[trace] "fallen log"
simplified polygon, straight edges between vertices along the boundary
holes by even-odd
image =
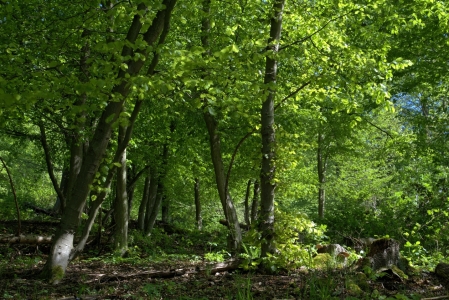
[[[0,244],[29,244],[34,245],[51,244],[52,238],[51,236],[46,236],[26,235],[0,235]]]
[[[240,227],[245,230],[249,230],[250,229],[250,225],[245,224],[243,223],[239,223]],[[220,219],[219,222],[221,224],[227,227],[228,227],[228,221],[223,219]]]
[[[214,264],[209,264],[204,267],[196,267],[180,269],[160,270],[155,270],[139,272],[138,273],[122,275],[118,274],[113,275],[103,274],[88,274],[95,277],[92,281],[98,281],[102,283],[112,281],[120,281],[137,277],[152,278],[172,278],[178,276],[203,273],[209,274],[213,274],[226,271],[230,271],[238,269],[240,264],[242,263],[242,260],[237,259],[233,259],[228,261],[220,263]]]

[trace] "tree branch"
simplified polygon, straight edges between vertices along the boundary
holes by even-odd
[[[40,122],[39,125],[41,136],[40,140],[45,154],[45,158],[49,175],[50,178],[54,188],[58,196],[62,202],[62,203],[66,203],[66,200],[59,186],[56,178],[54,174],[54,170],[52,160],[51,162],[50,150],[48,146],[46,135],[45,128],[42,122]]]

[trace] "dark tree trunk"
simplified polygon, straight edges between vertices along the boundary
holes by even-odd
[[[162,222],[166,223],[166,224],[170,223],[169,208],[170,210],[170,198],[169,198],[165,195],[163,195],[162,201],[161,205],[162,204],[161,214]]]
[[[251,224],[250,215],[249,199],[251,190],[252,180],[248,180],[247,185],[245,197],[244,206],[245,211],[244,212],[244,216],[245,222],[248,226],[249,225]]]
[[[259,209],[260,209],[259,205],[260,201],[260,188],[258,180],[255,180],[253,190],[253,196],[251,210],[251,224],[254,224],[258,218]]]
[[[135,172],[135,168],[131,165],[130,167],[128,164],[127,169],[127,185],[126,189],[128,198],[128,220],[130,219],[130,215],[132,210],[134,198],[135,182],[137,181]]]
[[[317,162],[318,178],[318,214],[319,218],[323,218],[325,209],[325,197],[326,167],[326,161],[325,156],[323,153],[323,146],[324,138],[322,133],[319,133],[318,136]]]
[[[56,284],[60,282],[64,276],[69,260],[74,249],[73,245],[75,233],[79,225],[82,213],[96,173],[108,145],[112,130],[112,126],[117,119],[123,108],[125,99],[129,93],[131,87],[128,77],[132,77],[138,74],[144,63],[143,59],[134,60],[130,59],[127,63],[128,67],[127,71],[120,69],[118,76],[120,83],[113,88],[111,92],[111,99],[114,94],[114,101],[108,102],[97,124],[92,138],[81,165],[80,171],[74,183],[67,200],[67,204],[62,215],[60,224],[54,237],[52,247],[47,261],[41,274],[44,277],[49,279],[51,283]],[[154,45],[160,35],[170,16],[176,0],[163,0],[163,10],[158,11],[152,23],[148,29],[143,35],[143,39],[150,45]],[[130,44],[134,44],[142,29],[141,15],[136,14],[129,29],[126,39]],[[122,57],[132,56],[134,51],[130,46],[125,45],[121,53]],[[146,8],[144,4],[139,4],[139,10],[143,11]],[[148,55],[148,52],[143,52],[144,57]]]
[[[275,169],[275,141],[274,118],[274,103],[276,91],[275,87],[277,72],[277,62],[275,56],[279,49],[279,43],[282,27],[282,17],[285,0],[275,0],[273,7],[271,22],[270,36],[266,51],[271,53],[266,56],[266,62],[264,83],[269,86],[268,91],[268,96],[262,105],[261,114],[262,157],[261,179],[260,183],[261,189],[261,211],[259,228],[262,235],[261,257],[265,257],[274,251],[273,243],[274,233],[274,211]]]
[[[153,226],[150,221],[152,218],[152,213],[155,208],[155,205],[157,201],[158,183],[159,179],[158,172],[156,167],[152,167],[154,168],[151,168],[151,179],[149,185],[149,190],[148,199],[145,211],[144,228],[144,233],[148,235],[151,231]],[[155,215],[157,216],[157,211]]]
[[[199,188],[200,184],[200,182],[198,178],[195,178],[194,189],[194,193],[196,217],[196,222],[197,228],[198,230],[202,230],[202,220],[201,209],[200,192]]]
[[[149,199],[150,182],[151,178],[150,173],[150,169],[148,169],[148,173],[146,177],[145,178],[144,184],[144,188],[141,202],[139,206],[138,219],[138,226],[139,230],[144,231],[145,221],[145,213]]]

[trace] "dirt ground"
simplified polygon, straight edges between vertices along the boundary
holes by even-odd
[[[261,274],[256,272],[245,272],[241,269],[215,272],[213,266],[202,260],[170,257],[158,262],[143,258],[133,261],[133,257],[115,262],[106,252],[98,257],[92,251],[70,264],[64,279],[59,285],[51,285],[35,277],[45,262],[50,246],[10,245],[1,244],[0,249],[0,299],[389,299],[420,299],[441,297],[448,294],[436,276],[431,272],[422,272],[405,280],[384,277],[367,281],[367,286],[359,293],[354,292],[348,285],[347,278],[355,274],[348,269],[307,270],[303,269],[290,272],[282,272],[272,275]],[[54,228],[54,224],[25,224],[27,232],[49,234]],[[0,232],[4,233],[13,230],[12,224],[0,223]]]

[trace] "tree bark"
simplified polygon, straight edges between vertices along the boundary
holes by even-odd
[[[265,257],[274,251],[273,243],[274,235],[274,201],[275,179],[275,141],[274,118],[274,103],[276,91],[275,87],[277,72],[277,64],[276,55],[279,49],[279,41],[281,36],[282,24],[282,17],[285,0],[276,0],[273,5],[273,10],[271,20],[270,36],[266,50],[267,51],[265,73],[264,84],[268,86],[268,94],[266,100],[262,103],[261,116],[262,156],[261,181],[260,180],[261,192],[261,211],[259,228],[262,235],[261,257]]]
[[[202,220],[201,209],[200,192],[199,188],[200,184],[200,182],[198,178],[195,178],[194,189],[195,209],[196,221],[196,225],[198,230],[202,230]]]
[[[42,271],[41,276],[48,279],[51,283],[56,284],[60,282],[64,276],[68,265],[71,254],[74,249],[73,245],[75,233],[79,225],[81,216],[95,175],[98,170],[99,165],[108,145],[112,130],[112,126],[117,119],[124,106],[124,102],[130,90],[131,85],[129,79],[138,74],[143,66],[145,58],[148,54],[148,50],[139,50],[143,56],[141,59],[133,60],[133,48],[127,45],[134,44],[138,36],[143,25],[140,14],[136,14],[128,31],[126,38],[128,43],[123,48],[121,53],[122,57],[132,57],[127,61],[128,69],[125,71],[120,69],[117,77],[120,83],[113,88],[111,92],[111,99],[106,106],[99,120],[88,148],[85,156],[82,162],[80,171],[75,181],[62,216],[60,225],[56,232],[49,257]],[[163,10],[158,11],[152,23],[143,35],[143,40],[149,45],[153,45],[159,37],[170,16],[176,0],[163,0]],[[142,3],[137,8],[142,11],[146,10],[146,6]]]

